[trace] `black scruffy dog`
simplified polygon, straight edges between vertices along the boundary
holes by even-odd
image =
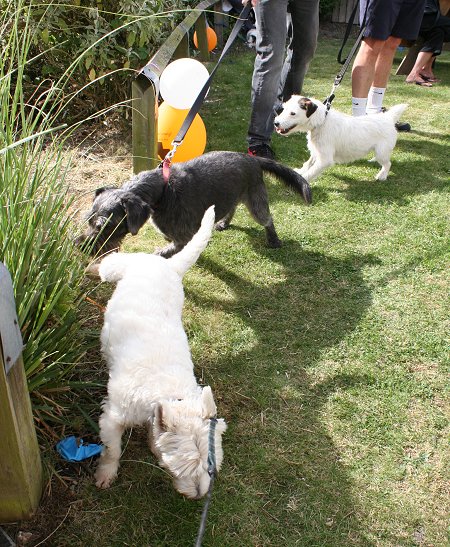
[[[78,240],[82,247],[91,249],[92,254],[116,250],[127,233],[135,235],[149,217],[171,244],[158,253],[167,258],[180,251],[198,230],[204,213],[211,205],[215,205],[216,229],[222,230],[228,227],[238,204],[244,203],[255,220],[265,227],[268,245],[275,248],[282,245],[277,236],[269,209],[267,192],[263,179],[263,172],[270,172],[300,194],[307,204],[311,202],[311,190],[305,179],[293,170],[272,160],[235,152],[210,152],[189,161],[172,165],[168,184],[164,179],[162,169],[158,168],[138,174],[120,188],[103,187],[96,191],[92,209],[88,215],[89,231]]]

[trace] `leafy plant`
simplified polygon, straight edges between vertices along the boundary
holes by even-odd
[[[65,168],[62,159],[64,137],[57,134],[63,127],[57,125],[57,113],[63,109],[62,87],[52,87],[43,94],[38,89],[29,103],[24,100],[24,82],[26,72],[33,62],[30,56],[33,29],[29,11],[22,0],[3,2],[5,8],[0,19],[0,36],[2,47],[0,62],[0,113],[2,129],[0,133],[0,258],[12,274],[19,320],[24,342],[24,360],[30,391],[34,392],[61,389],[70,371],[83,354],[77,343],[77,309],[82,293],[83,265],[74,249],[72,228],[68,213],[69,200],[64,182]]]

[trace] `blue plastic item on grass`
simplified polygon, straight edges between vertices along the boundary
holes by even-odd
[[[71,436],[59,441],[56,445],[56,449],[61,456],[65,459],[72,462],[81,461],[101,453],[102,449],[102,444],[86,443],[80,437]]]

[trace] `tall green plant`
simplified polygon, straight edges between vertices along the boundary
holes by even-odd
[[[63,81],[61,87],[48,90],[43,94],[37,89],[32,101],[26,102],[23,93],[27,70],[34,60],[30,58],[30,47],[33,33],[25,0],[8,0],[0,18],[0,39],[2,46],[0,61],[0,112],[1,120],[0,141],[0,258],[12,274],[19,320],[25,345],[24,360],[30,391],[40,391],[61,388],[74,364],[83,356],[77,340],[77,309],[82,293],[83,267],[74,247],[72,229],[68,213],[69,202],[64,181],[63,140],[55,130],[57,125],[56,113],[61,110]]]

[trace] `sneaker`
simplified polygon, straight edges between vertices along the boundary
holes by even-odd
[[[409,123],[405,122],[398,122],[394,124],[398,132],[407,132],[411,131],[411,126]]]
[[[253,145],[249,146],[248,150],[248,154],[252,156],[257,156],[266,158],[274,160],[275,156],[274,152],[268,144],[262,143],[264,144]]]

